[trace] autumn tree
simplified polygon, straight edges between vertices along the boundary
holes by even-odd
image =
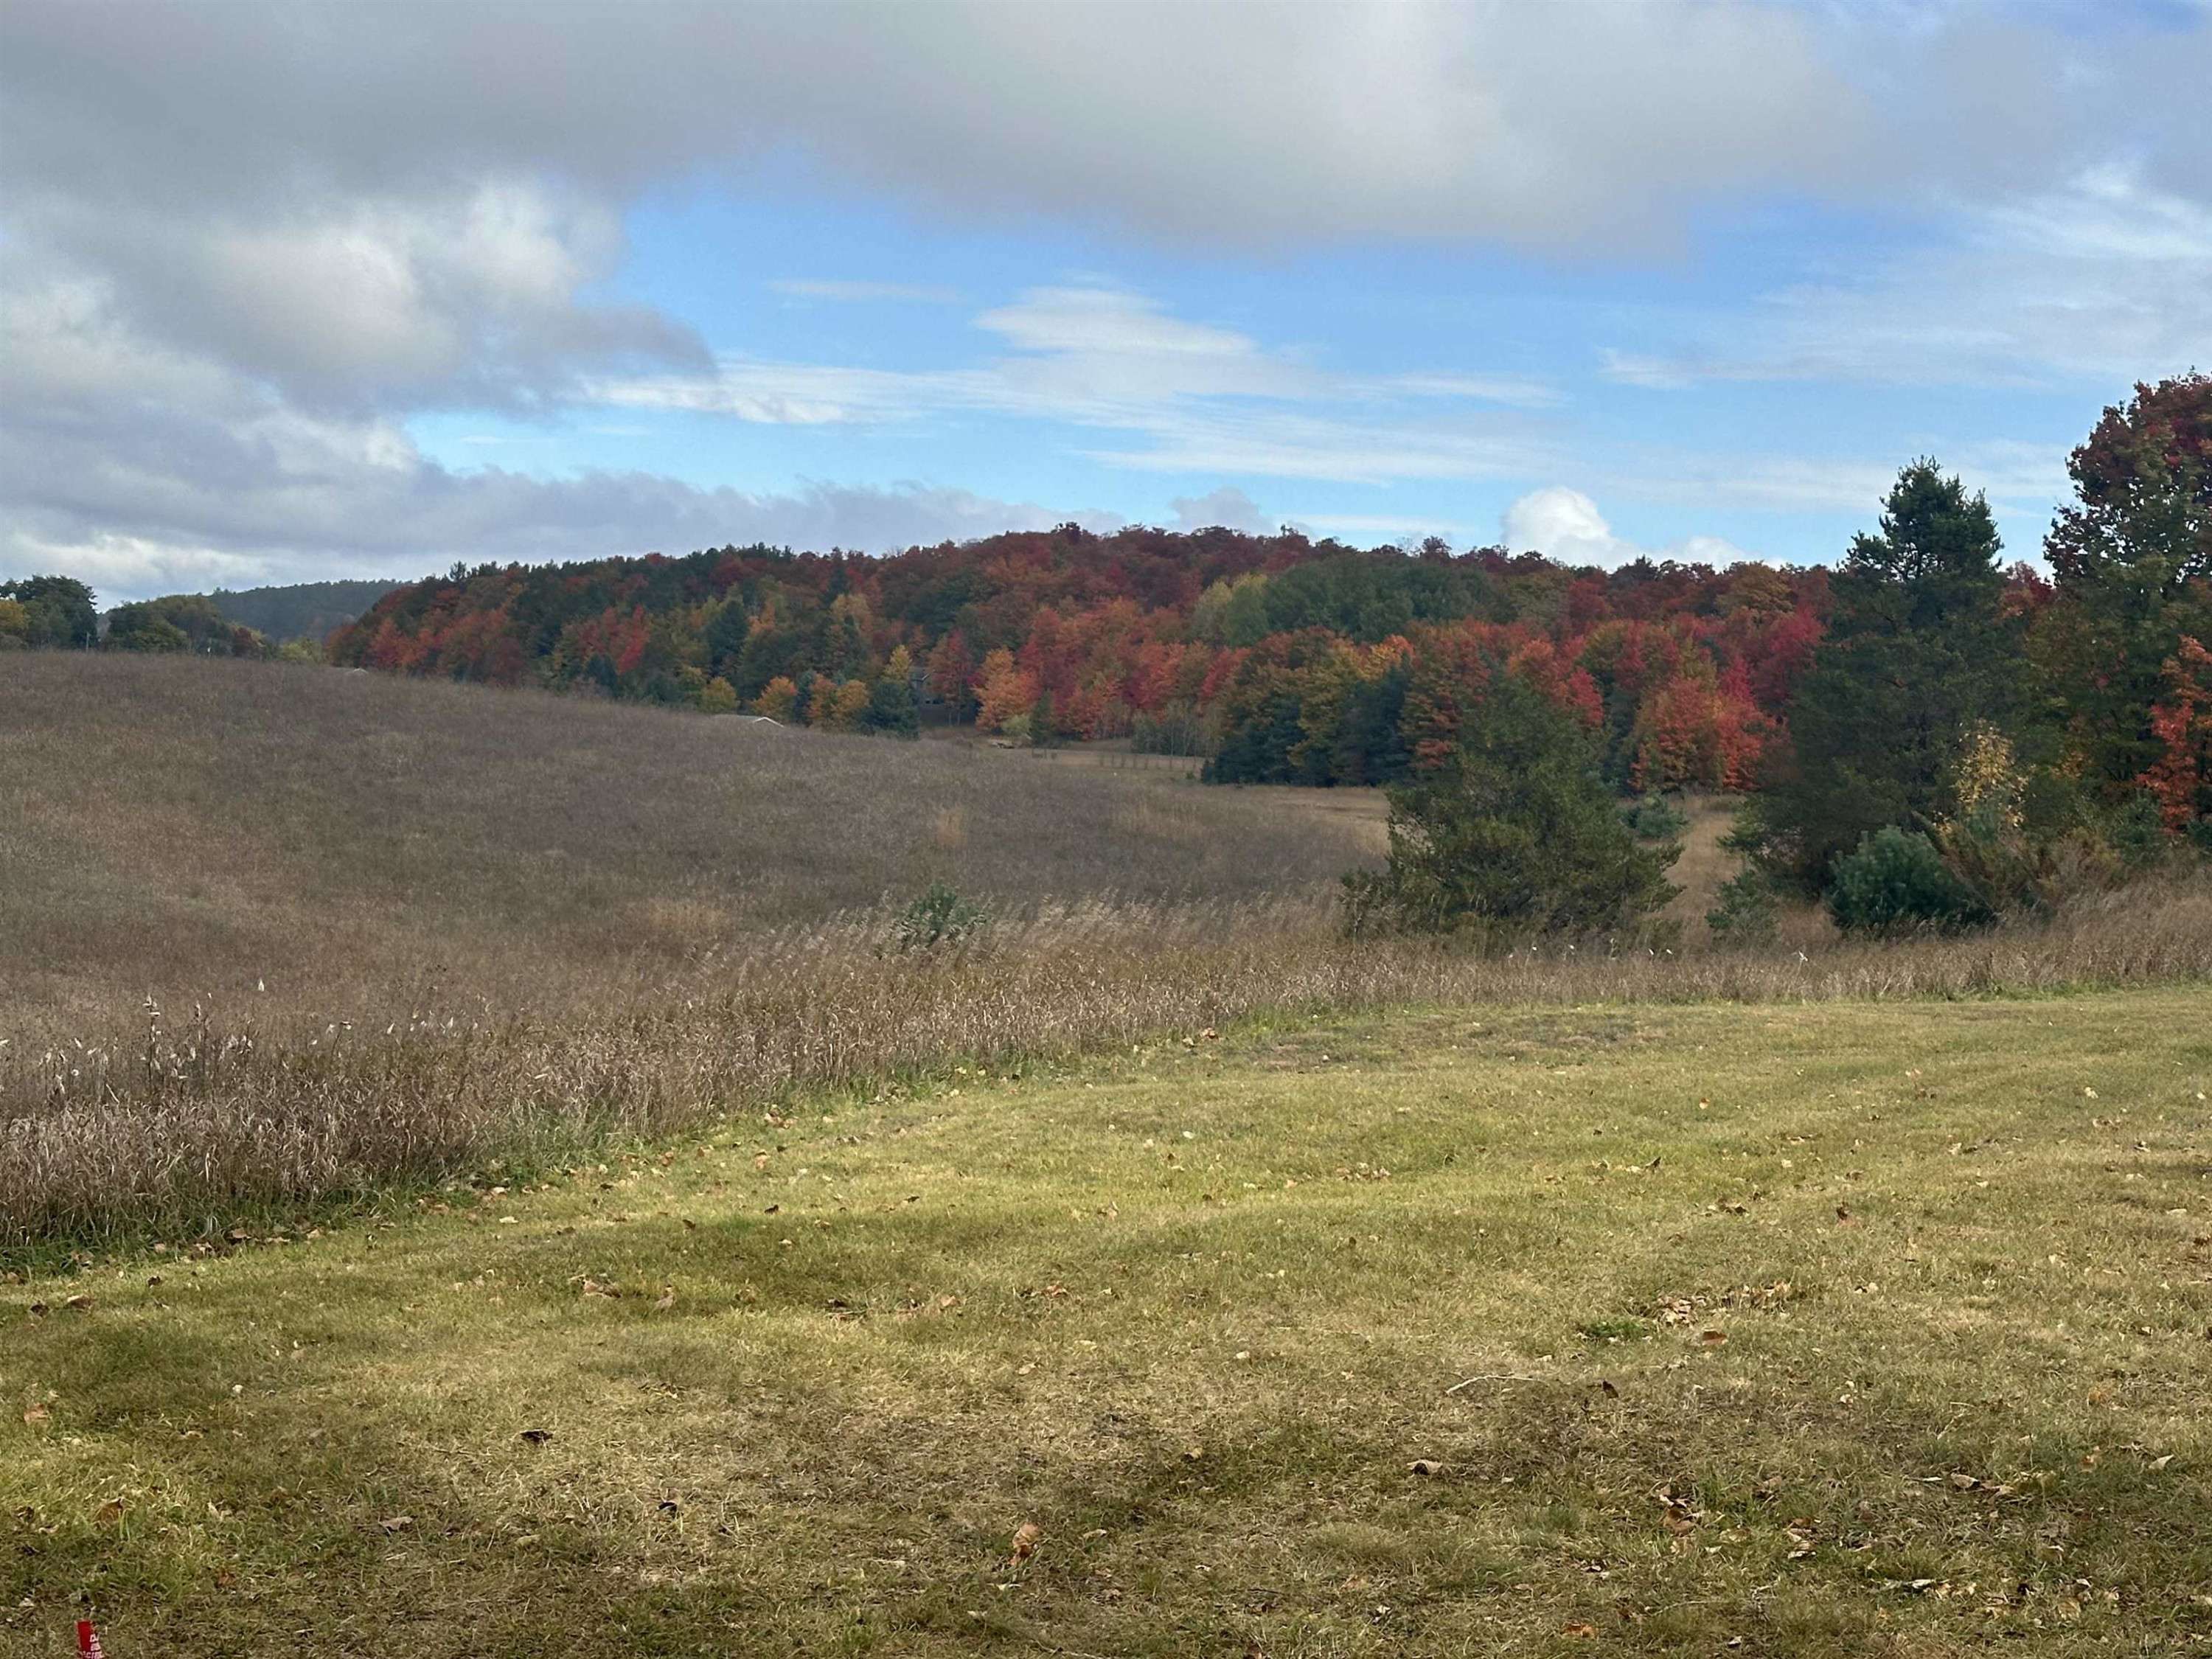
[[[1012,652],[1001,647],[987,654],[978,675],[975,686],[977,702],[976,725],[981,731],[997,732],[1013,716],[1028,714],[1036,700],[1039,690],[1035,673],[1017,665]]]
[[[793,723],[796,707],[799,700],[799,688],[794,681],[787,677],[778,676],[769,682],[755,700],[754,706],[757,713],[786,725]]]
[[[2045,544],[2058,602],[2039,630],[2063,704],[2071,742],[2108,798],[2137,786],[2166,750],[2152,713],[2166,697],[2165,678],[2185,637],[2212,642],[2212,375],[2192,374],[2136,388],[2129,403],[2109,407],[2069,462],[2077,501],[2060,512]]]

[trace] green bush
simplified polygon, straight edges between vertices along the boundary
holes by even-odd
[[[2162,863],[2172,849],[2157,799],[2146,790],[2136,790],[2108,814],[2104,828],[2106,838],[2128,872],[2141,873]]]
[[[1844,932],[1886,936],[1923,931],[1951,931],[1989,924],[1995,917],[1982,896],[1947,865],[1927,836],[1888,826],[1865,836],[1856,850],[1836,860],[1826,899],[1832,916]]]
[[[1734,944],[1762,945],[1772,943],[1778,930],[1778,906],[1771,880],[1760,871],[1747,867],[1720,886],[1716,907],[1707,912],[1705,919],[1709,929],[1718,938]]]
[[[958,943],[987,925],[990,919],[988,911],[963,898],[945,882],[934,880],[927,890],[908,904],[894,921],[894,934],[902,951],[913,951]]]
[[[1516,678],[1500,677],[1453,757],[1419,784],[1392,788],[1389,866],[1380,872],[1355,872],[1345,878],[1347,920],[1351,931],[1456,933],[1497,945],[1542,933],[1583,935],[1639,931],[1679,890],[1664,878],[1680,848],[1639,846],[1600,778],[1596,750],[1578,723]]]
[[[1623,818],[1633,834],[1644,841],[1662,842],[1674,840],[1688,827],[1687,816],[1662,796],[1648,796],[1623,809]]]

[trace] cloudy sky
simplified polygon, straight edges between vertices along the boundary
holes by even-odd
[[[1366,544],[1432,533],[1607,563],[1637,556],[1832,559],[1904,460],[1930,452],[1990,494],[2014,552],[2033,554],[2073,444],[2132,380],[2212,364],[2212,9],[2192,0],[1990,6],[1860,0],[1786,4],[764,6],[507,3],[132,4],[9,0],[0,9],[0,576],[60,568],[119,599],[169,591],[752,541],[873,550],[1058,521],[1301,527]]]

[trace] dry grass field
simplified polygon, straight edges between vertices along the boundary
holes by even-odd
[[[2212,969],[2212,884],[2138,888],[2045,924],[1909,946],[1847,945],[1809,926],[1761,952],[1698,949],[1696,885],[1717,880],[1725,803],[1697,803],[1684,863],[1689,926],[1680,953],[1551,948],[1496,961],[1411,943],[1347,942],[1329,908],[1334,875],[1376,851],[1372,797],[1233,788],[1039,762],[1018,752],[783,732],[667,712],[263,664],[21,655],[0,670],[9,718],[0,724],[0,1261],[43,1261],[158,1236],[180,1240],[387,1206],[493,1158],[531,1168],[764,1108],[805,1089],[864,1087],[964,1062],[1055,1061],[1230,1023],[1397,1006],[1944,997],[2203,980]],[[891,913],[929,879],[950,879],[996,916],[951,948],[901,951]]]
[[[1826,1659],[2009,1654],[2172,1659],[2212,1653],[2212,1030],[2201,987],[2055,999],[1486,1008],[1257,1024],[1057,1068],[951,1067],[899,1086],[807,1091],[661,1145],[530,1175],[483,1169],[385,1218],[141,1249],[0,1291],[0,1651],[61,1654],[71,1618],[95,1616],[116,1656],[987,1656],[1710,1655]]]
[[[862,739],[615,704],[279,665],[149,657],[19,653],[0,664],[0,1008],[14,1027],[36,1015],[75,1036],[150,995],[165,1006],[252,994],[321,1010],[385,1009],[431,980],[450,993],[544,1005],[569,982],[592,996],[743,939],[909,898],[939,878],[1010,915],[1071,899],[1230,903],[1322,891],[1376,849],[1371,830],[1286,817],[1256,793],[1205,789],[1168,775],[1051,768],[987,745]]]

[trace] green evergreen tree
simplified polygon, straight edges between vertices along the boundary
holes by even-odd
[[[1979,721],[2011,734],[2021,728],[2027,702],[2021,629],[2001,617],[2000,539],[1985,500],[1924,459],[1905,468],[1888,496],[1876,535],[1859,534],[1835,575],[1832,625],[1790,706],[1790,752],[1774,767],[1755,805],[1752,838],[1761,867],[1806,892],[1825,889],[1837,858],[1884,826],[1923,827],[1950,812],[1952,774],[1966,730]]]
[[[919,738],[919,714],[911,687],[907,681],[887,675],[876,680],[871,690],[869,706],[863,720],[868,729],[908,738]]]
[[[1493,943],[1545,933],[1578,935],[1634,929],[1680,892],[1665,877],[1680,847],[1638,845],[1600,776],[1596,748],[1572,718],[1517,678],[1502,676],[1452,758],[1432,777],[1391,789],[1390,847],[1386,870],[1346,876],[1346,904],[1352,929],[1473,933]]]

